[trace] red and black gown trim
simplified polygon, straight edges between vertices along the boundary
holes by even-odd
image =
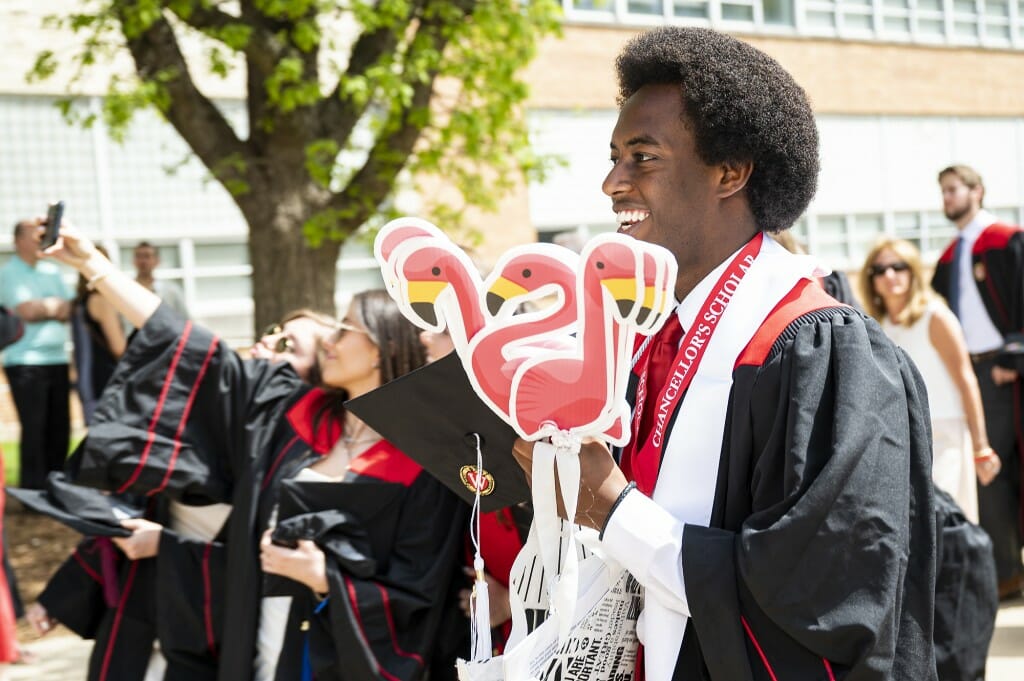
[[[935,679],[932,637],[936,545],[929,428],[923,384],[912,364],[871,319],[831,298],[813,281],[800,282],[769,315],[735,364],[710,526],[685,525],[682,541],[682,565],[691,617],[677,659],[675,681],[890,679]]]
[[[180,320],[163,304],[133,339],[96,410],[96,419],[71,468],[77,483],[140,495],[166,496],[189,504],[229,503],[234,507],[224,533],[223,570],[197,571],[194,599],[221,603],[224,624],[218,636],[216,618],[201,613],[195,637],[206,646],[211,632],[217,646],[218,680],[243,681],[251,679],[263,583],[258,561],[258,541],[277,503],[281,482],[328,451],[339,433],[326,419],[315,433],[311,423],[324,396],[303,384],[288,365],[244,360],[205,329]],[[313,617],[314,595],[294,600],[276,678],[293,680],[300,676],[305,623],[315,622],[309,638],[318,681],[334,678],[355,681],[383,678],[417,679],[424,665],[416,659],[430,660],[449,581],[457,567],[465,510],[455,497],[386,442],[356,461],[343,485],[374,481],[399,486],[391,509],[375,523],[366,523],[365,532],[376,539],[377,572],[365,579],[354,579],[330,561],[332,594],[328,605]],[[363,656],[335,654],[334,636],[349,636],[366,641]]]

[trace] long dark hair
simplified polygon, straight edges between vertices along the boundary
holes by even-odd
[[[350,302],[350,310],[367,330],[369,338],[380,351],[380,364],[381,386],[426,364],[426,351],[419,339],[419,329],[406,319],[385,289],[368,289],[355,294]],[[321,388],[327,393],[328,398],[315,416],[314,431],[319,430],[319,421],[324,417],[330,417],[344,424],[344,403],[348,398],[347,391],[321,384]]]

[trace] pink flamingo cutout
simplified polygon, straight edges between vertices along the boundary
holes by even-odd
[[[561,431],[582,435],[599,433],[608,430],[621,436],[611,442],[623,445],[623,438],[628,438],[627,415],[618,403],[617,394],[622,391],[619,367],[621,339],[613,327],[617,324],[635,324],[641,298],[643,250],[636,248],[636,242],[628,237],[613,234],[596,238],[587,245],[581,258],[581,274],[577,280],[579,329],[576,348],[573,352],[529,359],[518,368],[511,387],[510,417],[515,428],[525,439],[536,439]]]
[[[574,345],[568,335],[577,322],[576,281],[576,254],[564,248],[550,244],[532,244],[507,251],[485,283],[483,292],[490,315],[505,321],[487,326],[471,340],[464,362],[468,375],[477,392],[496,413],[508,419],[512,380],[519,365],[539,351],[564,350]],[[525,301],[542,297],[554,292],[558,300],[540,311],[508,315],[503,313]]]
[[[384,280],[385,288],[395,297],[399,279],[395,267],[394,253],[397,248],[412,239],[432,238],[448,242],[448,237],[438,228],[433,224],[421,219],[408,217],[403,217],[391,221],[381,228],[374,241],[374,255],[380,266]]]
[[[486,319],[480,304],[479,291],[482,285],[481,277],[467,255],[448,239],[428,238],[415,238],[407,240],[396,247],[387,262],[396,274],[397,286],[393,296],[407,318],[426,330],[441,331],[447,325],[453,341],[461,356],[469,342],[484,326]]]

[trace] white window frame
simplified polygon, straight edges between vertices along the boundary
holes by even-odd
[[[674,10],[675,0],[660,0],[662,11],[658,13],[629,12],[629,0],[609,0],[604,9],[590,9],[576,6],[582,0],[561,0],[566,22],[578,24],[620,25],[630,27],[645,27],[668,24],[707,26],[728,31],[746,31],[758,34],[818,37],[832,37],[840,39],[953,46],[973,46],[997,49],[1024,49],[1024,3],[1020,0],[1006,0],[1007,12],[1004,17],[986,14],[987,0],[974,0],[974,12],[965,12],[955,7],[954,0],[943,0],[941,9],[918,7],[918,0],[909,0],[905,8],[886,6],[885,0],[870,0],[862,7],[854,7],[841,0],[793,0],[793,26],[765,23],[763,0],[692,0],[707,7],[706,17],[675,16]],[[722,18],[723,4],[752,7],[752,19],[748,21]],[[810,12],[824,13],[832,16],[832,26],[810,25],[807,18]],[[941,21],[943,29],[941,35],[919,30],[920,21]],[[887,29],[886,18],[907,19],[907,31]],[[870,27],[855,26],[845,18],[854,15],[870,17]],[[956,26],[967,23],[974,27],[974,36],[957,35]],[[1005,28],[1009,36],[995,34],[989,27]]]

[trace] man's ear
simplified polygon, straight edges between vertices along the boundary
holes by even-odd
[[[728,161],[723,163],[719,166],[720,176],[718,187],[718,198],[723,199],[728,198],[743,189],[746,185],[753,171],[753,161],[747,160],[745,161]]]

